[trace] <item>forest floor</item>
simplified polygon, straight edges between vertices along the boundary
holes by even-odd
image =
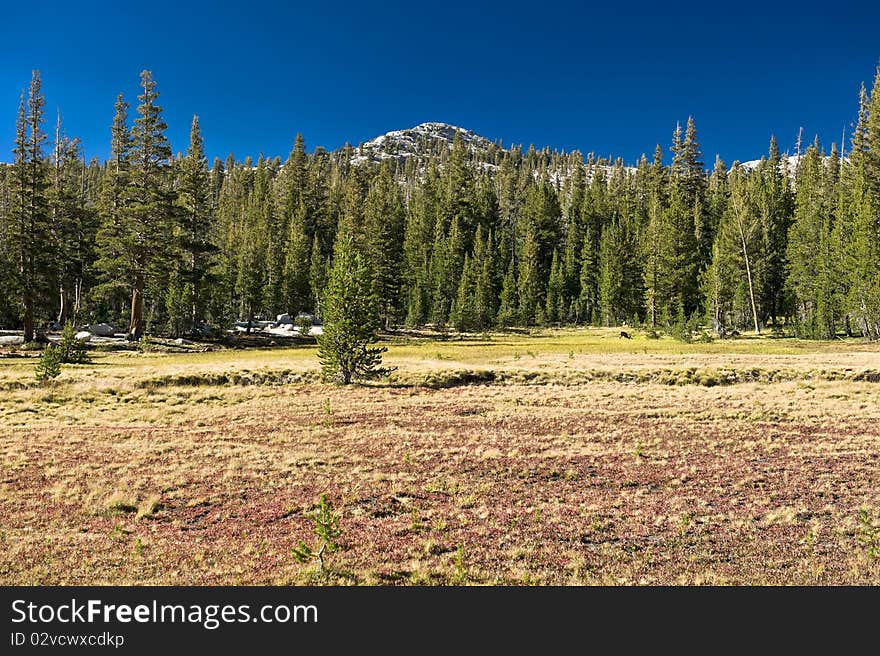
[[[386,362],[398,368],[389,380],[359,387],[320,384],[315,347],[174,352],[92,352],[91,364],[69,365],[51,385],[36,385],[32,357],[0,357],[0,584],[762,584],[880,584],[880,346],[853,339],[825,343],[766,337],[686,344],[667,339],[620,339],[619,330],[585,329],[464,336],[405,334],[389,337]],[[312,510],[323,493],[339,515],[340,549],[325,558],[325,569],[297,562],[291,549],[301,540],[314,545]]]

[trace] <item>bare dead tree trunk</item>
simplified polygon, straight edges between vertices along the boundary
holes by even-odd
[[[73,321],[76,323],[81,309],[82,289],[82,285],[83,283],[81,278],[77,278],[74,289]]]
[[[57,321],[63,327],[68,320],[69,308],[69,295],[66,289],[63,280],[60,286],[59,294],[60,306]]]
[[[56,190],[61,190],[62,154],[62,116],[59,108],[58,110],[55,134],[54,167],[54,182]],[[60,268],[59,296],[60,300],[60,306],[57,320],[59,324],[64,325],[67,318],[67,294],[65,289],[64,268],[63,263]],[[56,237],[61,235],[61,224],[62,218],[59,214],[59,202],[57,201],[52,203],[52,222]]]
[[[731,198],[733,204],[746,270],[749,293],[755,333],[760,335],[760,329],[757,314],[749,256],[746,238],[743,214],[743,209],[737,201],[736,194],[732,193]]]

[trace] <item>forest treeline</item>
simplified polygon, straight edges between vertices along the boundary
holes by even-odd
[[[757,166],[704,165],[693,118],[673,132],[670,158],[661,146],[634,166],[580,154],[493,145],[474,149],[457,137],[452,145],[426,141],[420,155],[374,162],[357,157],[357,147],[308,152],[300,135],[286,159],[207,160],[197,116],[185,154],[172,154],[154,79],[144,70],[135,112],[120,94],[110,128],[111,157],[106,161],[84,161],[80,141],[67,135],[59,118],[50,140],[39,72],[35,71],[19,108],[13,163],[0,166],[0,328],[24,328],[27,341],[39,328],[57,323],[106,321],[127,327],[132,340],[149,331],[185,334],[203,324],[227,327],[233,320],[303,311],[318,312],[335,246],[343,239],[355,247],[369,268],[379,321],[384,327],[433,325],[472,331],[504,326],[577,324],[642,325],[666,330],[689,321],[720,332],[780,327],[805,337],[829,338],[842,333],[880,339],[880,68],[871,95],[863,86],[858,101],[858,118],[845,154],[834,144],[827,153],[816,140],[794,159],[781,155],[774,138]]]

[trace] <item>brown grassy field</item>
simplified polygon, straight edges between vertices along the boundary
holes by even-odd
[[[49,387],[34,384],[32,359],[0,357],[0,584],[319,584],[880,584],[880,346],[854,341],[820,343],[768,338],[697,344],[648,339],[620,340],[614,331],[580,330],[518,335],[498,334],[441,340],[400,338],[391,342],[386,360],[399,368],[391,379],[374,385],[339,387],[319,383],[314,347],[199,353],[95,353],[89,365],[69,366]],[[311,511],[323,492],[340,515],[340,550],[327,556],[325,569],[297,562],[290,550],[299,541],[313,542]]]

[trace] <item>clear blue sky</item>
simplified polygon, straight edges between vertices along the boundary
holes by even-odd
[[[121,91],[136,106],[139,71],[150,68],[158,84],[174,150],[185,150],[192,113],[199,113],[209,156],[288,155],[296,132],[303,132],[310,150],[319,144],[331,149],[425,121],[444,121],[470,128],[493,140],[619,155],[631,161],[661,142],[666,148],[676,122],[694,114],[708,164],[718,152],[726,160],[759,158],[773,132],[784,149],[792,147],[799,127],[830,145],[855,118],[859,82],[871,83],[880,53],[880,2],[825,2],[819,9],[802,2],[649,2],[605,0],[601,2],[367,2],[165,2],[9,2],[0,19],[0,160],[9,161],[20,89],[28,84],[31,68],[42,69],[50,131],[57,107],[62,109],[68,133],[84,138],[87,156],[107,156],[114,97]]]

